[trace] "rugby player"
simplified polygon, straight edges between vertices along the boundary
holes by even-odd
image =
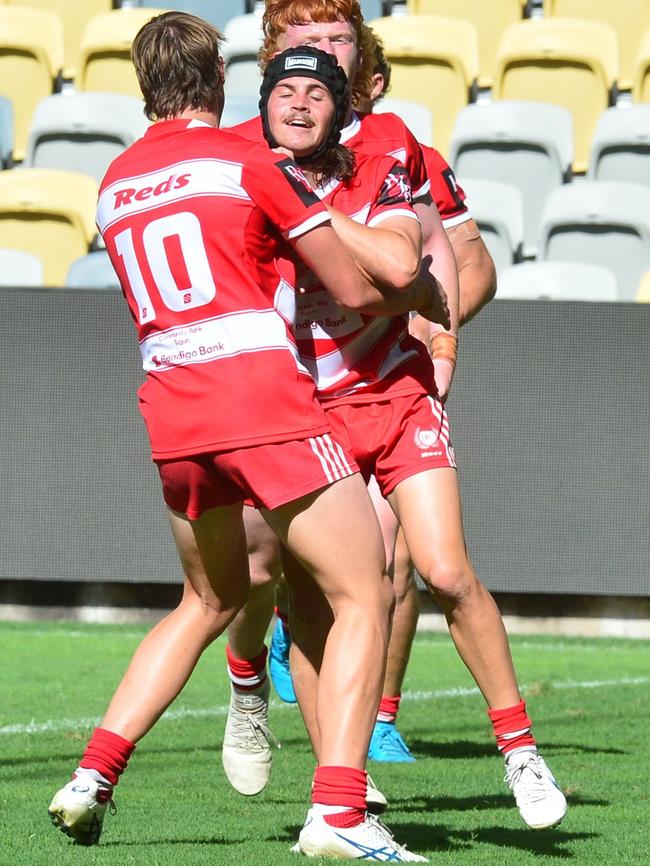
[[[399,846],[385,827],[366,814],[366,756],[385,665],[375,663],[386,647],[394,593],[385,575],[381,538],[368,493],[353,459],[332,436],[325,415],[315,399],[313,381],[297,362],[293,334],[281,302],[290,290],[277,270],[282,248],[293,250],[340,303],[357,312],[432,305],[433,288],[422,281],[408,288],[421,266],[416,236],[401,293],[378,288],[363,276],[331,228],[329,214],[292,158],[217,129],[223,105],[223,70],[219,31],[200,18],[169,11],[150,20],[133,40],[132,55],[149,118],[156,120],[145,135],[111,164],[101,186],[96,219],[136,326],[146,378],[138,394],[173,534],[185,575],[182,601],[142,640],[99,726],[94,732],[69,783],[56,793],[48,809],[54,824],[82,845],[96,844],[114,788],[136,746],[183,688],[204,649],[223,631],[247,598],[249,587],[242,509],[245,498],[256,506],[285,545],[305,563],[335,614],[335,623],[328,636],[318,690],[319,764],[313,777],[311,814],[325,828],[311,844],[311,854],[326,854],[341,825],[357,847],[386,850],[396,862],[423,860]],[[345,77],[333,59],[324,56],[332,73]]]
[[[506,777],[525,823],[539,830],[560,823],[566,811],[566,801],[537,749],[526,708],[519,691],[504,626],[496,604],[475,573],[467,556],[462,523],[458,484],[451,450],[447,448],[448,465],[406,477],[394,490],[384,489],[405,533],[406,543],[418,570],[446,617],[454,644],[485,697],[498,746],[506,761]],[[260,55],[263,66],[277,53],[291,47],[310,45],[335,55],[351,81],[353,91],[369,93],[373,59],[363,55],[364,28],[357,0],[268,0],[263,20],[265,39]],[[391,114],[357,116],[350,108],[348,122],[340,139],[355,152],[398,153],[413,175],[415,202],[430,188],[422,170],[422,155],[418,145],[400,120]],[[309,655],[317,653],[323,637],[306,629],[302,646],[294,648],[296,685],[313,694],[317,679]],[[433,357],[437,397],[446,397],[455,363],[455,336],[444,332]],[[309,582],[305,580],[298,593],[292,584],[295,623],[309,610],[309,622],[318,621],[323,609],[317,592],[308,597]],[[257,118],[237,127],[243,134],[258,138],[262,127]],[[442,442],[448,445],[448,431],[444,414],[439,414]],[[313,724],[310,733],[318,754],[318,733]],[[304,641],[314,640],[314,649],[304,653]],[[422,224],[426,231],[431,221],[425,213]],[[445,289],[451,284],[438,272]],[[428,450],[430,444],[425,436],[423,450]],[[386,548],[392,547],[392,540],[385,538]]]

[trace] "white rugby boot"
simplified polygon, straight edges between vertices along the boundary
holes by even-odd
[[[300,833],[298,844],[299,851],[310,857],[319,857],[324,856],[339,859],[359,859],[378,862],[428,862],[427,858],[411,852],[404,846],[397,843],[389,829],[375,816],[368,814],[362,823],[352,828],[338,828],[327,824],[322,815],[311,809],[308,814],[307,819]]]
[[[506,773],[504,779],[513,792],[520,814],[524,821],[531,829],[538,830],[548,829],[558,825],[565,816],[567,809],[566,799],[546,763],[534,749],[515,750],[506,757]]]
[[[280,743],[268,729],[268,710],[270,686],[268,677],[263,688],[256,692],[246,693],[236,691],[231,686],[231,697],[222,750],[222,761],[225,773],[232,787],[243,795],[252,796],[262,791],[270,778],[272,762],[271,741],[280,749]]]
[[[116,810],[111,797],[112,789],[104,787],[90,775],[79,773],[54,795],[48,810],[53,825],[75,840],[78,844],[88,846],[97,844],[101,835],[105,811],[110,804],[112,815]]]

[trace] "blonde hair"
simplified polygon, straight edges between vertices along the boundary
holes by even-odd
[[[145,103],[145,115],[152,120],[175,117],[187,109],[220,111],[223,105],[223,83],[219,49],[223,36],[217,28],[199,17],[182,12],[170,11],[154,17],[139,30],[131,46],[131,56]]]
[[[344,20],[351,24],[355,34],[357,50],[359,54],[355,80],[349,83],[353,102],[370,91],[375,61],[372,51],[368,51],[370,45],[358,0],[267,0],[262,22],[264,38],[258,57],[260,68],[264,71],[269,62],[278,51],[278,39],[286,30],[289,25],[299,25],[310,21],[326,23]]]

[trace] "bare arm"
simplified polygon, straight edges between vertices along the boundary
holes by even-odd
[[[333,208],[328,206],[333,227],[360,268],[373,279],[401,292],[408,289],[417,277],[420,269],[421,255],[421,229],[418,221],[404,216],[395,215],[387,218],[380,225],[372,227],[359,223]]]
[[[481,237],[480,232],[474,220],[470,219],[448,229],[447,234],[451,243],[458,267],[460,300],[459,321],[460,326],[471,320],[484,306],[494,298],[496,291],[496,273],[492,259]]]
[[[450,327],[446,328],[426,321],[417,316],[411,321],[410,329],[412,333],[423,341],[430,349],[435,370],[436,385],[441,399],[446,399],[451,386],[455,364],[447,351],[439,352],[438,348],[442,343],[443,349],[449,343],[454,343],[455,356],[455,336],[458,330],[459,308],[458,273],[453,250],[442,224],[436,207],[429,201],[414,204],[422,224],[423,238],[423,252],[431,256],[434,275],[441,283],[447,296],[450,318]]]
[[[422,289],[410,289],[405,292],[398,292],[387,287],[375,285],[357,266],[354,260],[331,226],[327,224],[321,224],[305,234],[293,240],[292,244],[300,257],[338,304],[353,310],[377,316],[394,315],[408,311],[413,303],[423,304]],[[431,301],[431,296],[426,296],[427,306]]]

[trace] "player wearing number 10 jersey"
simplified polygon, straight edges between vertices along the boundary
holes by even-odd
[[[383,574],[383,547],[370,499],[354,463],[329,435],[326,420],[314,398],[313,384],[298,363],[289,328],[274,302],[283,285],[275,264],[279,243],[288,242],[340,303],[358,309],[384,304],[384,295],[364,278],[331,227],[327,213],[294,161],[217,129],[223,105],[223,61],[219,53],[220,32],[200,18],[171,11],[152,18],[134,38],[132,56],[153,128],[111,166],[100,190],[97,220],[137,327],[146,379],[139,395],[154,457],[160,469],[169,520],[185,576],[182,600],[141,642],[71,781],[56,793],[48,810],[55,825],[82,845],[97,843],[111,794],[135,747],[185,685],[204,649],[224,630],[248,598],[249,581],[241,501],[253,498],[269,525],[311,572],[338,617],[323,657],[320,769],[335,779],[327,788],[336,805],[345,805],[347,778],[362,775],[381,679],[388,637],[393,588]],[[405,287],[398,295],[407,310],[423,292]],[[326,93],[319,104],[335,132],[332,105]],[[411,268],[416,275],[419,263],[416,249]],[[338,65],[326,57],[333,75]]]

